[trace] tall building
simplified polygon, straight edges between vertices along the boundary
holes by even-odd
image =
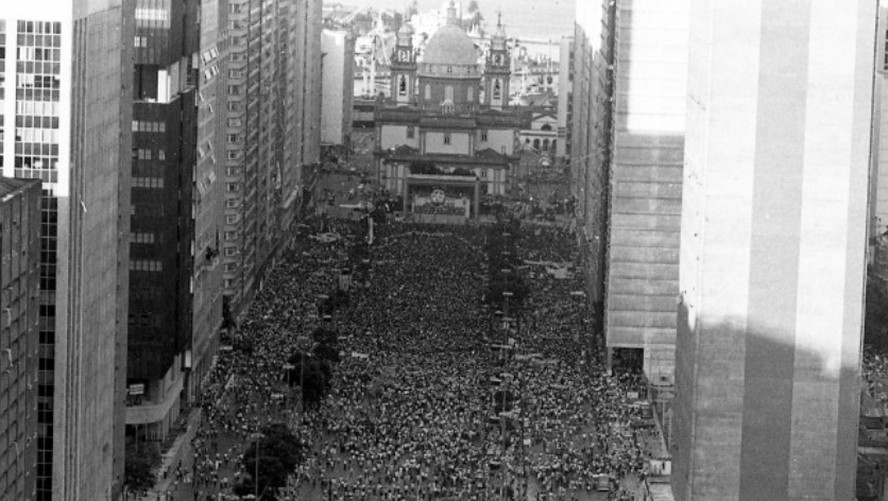
[[[226,144],[225,121],[225,108],[227,85],[227,46],[225,34],[228,27],[228,0],[202,0],[200,6],[200,22],[199,49],[197,138],[198,152],[193,181],[192,200],[193,220],[192,311],[190,348],[185,352],[185,366],[190,370],[186,378],[186,394],[189,399],[199,394],[200,384],[208,373],[219,344],[219,332],[222,322],[222,290],[223,270],[220,252],[224,221],[224,153]]]
[[[681,247],[681,284],[674,409],[672,486],[678,500],[853,500],[855,493],[865,260],[876,3],[864,0],[843,3],[694,0],[691,4],[688,104]]]
[[[604,325],[609,365],[639,364],[653,381],[672,381],[675,344],[675,298],[678,293],[678,267],[688,39],[689,0],[619,0],[604,3],[602,23],[604,29],[599,55],[588,45],[596,43],[583,28],[594,24],[593,7],[584,4],[576,41],[578,56],[574,63],[583,76],[575,81],[574,103],[583,101],[573,142],[580,144],[574,155],[575,171],[582,178],[585,218],[586,240],[590,242],[589,258],[594,302],[603,301]],[[603,297],[597,290],[603,284]]]
[[[0,263],[0,286],[4,292],[0,298],[0,418],[0,467],[0,492],[10,499],[30,501],[36,497],[37,431],[37,394],[46,390],[37,385],[38,367],[38,326],[40,251],[40,209],[41,181],[0,178]]]
[[[323,54],[322,67],[323,81],[322,86],[321,143],[325,145],[342,145],[349,146],[352,126],[352,105],[354,90],[354,65],[355,39],[353,34],[346,30],[331,30],[325,29],[322,33],[321,49]]]
[[[873,175],[871,182],[871,192],[870,217],[872,234],[877,235],[888,232],[888,79],[888,32],[888,7],[880,6],[878,14],[878,22],[875,65],[872,152],[871,152]]]
[[[554,155],[560,158],[568,158],[571,153],[571,125],[573,118],[573,76],[575,72],[574,61],[574,38],[566,36],[561,39],[559,57],[558,99],[557,110],[557,129],[558,137]]]
[[[614,26],[615,2],[604,0],[598,5],[588,1],[576,1],[576,22],[571,58],[571,94],[569,105],[572,115],[570,123],[571,146],[570,153],[571,192],[576,199],[576,227],[588,297],[599,317],[603,309],[607,219],[608,167],[610,159],[610,146],[612,113],[610,103],[613,90],[613,32],[602,30]]]
[[[441,187],[450,199],[476,199],[471,214],[477,215],[479,194],[503,195],[509,183],[509,170],[518,164],[518,132],[530,126],[530,112],[508,107],[509,71],[511,57],[501,23],[492,40],[492,47],[483,64],[477,47],[458,24],[455,8],[451,2],[448,24],[436,31],[428,42],[421,59],[417,58],[412,43],[412,32],[406,24],[398,33],[392,56],[393,97],[379,104],[374,117],[377,137],[376,161],[379,183],[391,192],[403,194],[406,206],[420,207],[413,200],[414,195],[429,203],[428,194]],[[429,180],[426,172],[417,172],[418,164],[432,165],[443,174],[458,175],[460,179],[438,176]],[[448,203],[441,200],[421,210],[437,213],[449,212]],[[452,216],[465,213],[455,207]],[[411,193],[410,185],[416,186],[416,193]]]
[[[293,222],[302,192],[302,169],[320,162],[321,70],[321,0],[228,0],[228,70],[226,118],[225,224],[222,236],[223,291],[230,310],[237,313],[249,302],[285,241],[287,227]]]
[[[38,311],[37,437],[36,500],[118,499],[123,487],[124,423],[129,216],[129,185],[131,146],[134,1],[110,0],[99,2],[36,0],[27,2],[4,2],[0,17],[4,63],[0,68],[0,115],[5,130],[1,155],[3,176],[41,179],[40,304]]]
[[[132,124],[133,145],[131,209],[130,278],[127,379],[128,389],[127,424],[133,434],[139,428],[142,437],[152,440],[163,440],[178,414],[185,384],[186,352],[190,349],[192,320],[193,214],[192,188],[197,159],[213,154],[213,143],[197,144],[198,109],[198,70],[196,66],[199,38],[198,10],[196,4],[175,0],[161,5],[151,0],[136,0],[133,79],[135,83]]]

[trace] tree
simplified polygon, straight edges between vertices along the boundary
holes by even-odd
[[[429,161],[421,160],[416,160],[409,164],[410,173],[413,174],[436,175],[442,174],[442,171],[433,163]]]
[[[304,405],[317,407],[328,393],[331,385],[332,369],[328,361],[319,359],[311,354],[296,353],[289,358],[288,363],[293,366],[288,377],[291,386],[302,384],[302,397]]]
[[[286,484],[288,474],[304,461],[306,445],[283,424],[279,423],[274,423],[261,430],[263,438],[258,441],[258,450],[259,454],[257,459],[257,442],[252,442],[242,458],[243,471],[250,476],[244,478],[240,483],[234,486],[234,493],[243,496],[255,493],[257,480],[261,499],[268,500],[276,499],[275,492]],[[252,477],[258,470],[258,479]]]
[[[146,490],[152,488],[155,482],[155,471],[161,464],[161,454],[157,443],[137,443],[134,441],[127,441],[125,448],[125,482],[129,487],[130,490]]]
[[[865,328],[864,340],[866,344],[874,348],[881,349],[888,349],[888,336],[886,336],[886,329],[888,329],[888,294],[886,294],[885,285],[881,280],[871,274],[868,273],[866,289],[865,312],[864,328]]]

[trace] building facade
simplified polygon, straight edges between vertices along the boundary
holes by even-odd
[[[37,385],[38,369],[38,323],[40,256],[40,209],[41,181],[0,178],[0,263],[0,286],[4,292],[0,298],[2,313],[0,320],[0,411],[0,444],[5,444],[0,450],[0,491],[11,499],[30,501],[36,498],[37,448],[37,395],[47,391],[47,387]]]
[[[222,157],[226,142],[225,129],[225,99],[227,87],[227,41],[225,35],[228,28],[228,0],[205,0],[200,3],[199,68],[197,78],[198,84],[197,137],[198,153],[192,183],[193,244],[192,261],[192,314],[190,347],[185,353],[185,367],[189,370],[185,383],[185,394],[189,400],[200,393],[200,385],[210,369],[219,344],[219,334],[223,319],[221,240],[224,222],[224,161]]]
[[[603,314],[605,261],[607,233],[608,166],[610,161],[612,118],[610,101],[613,91],[613,31],[602,29],[613,26],[616,4],[607,0],[597,5],[592,2],[577,2],[576,20],[572,54],[571,95],[571,119],[570,123],[571,147],[570,157],[571,195],[577,199],[575,215],[578,241],[588,295],[599,322]]]
[[[132,69],[135,1],[67,2],[39,0],[4,4],[0,19],[5,61],[0,67],[0,107],[3,127],[2,176],[34,178],[42,181],[38,331],[36,500],[119,499],[123,486],[123,479],[128,288],[129,192],[133,80]]]
[[[127,424],[133,434],[139,428],[142,439],[163,440],[178,415],[184,393],[186,374],[186,352],[190,349],[192,320],[192,281],[194,224],[192,201],[192,191],[197,159],[212,153],[213,143],[197,146],[198,110],[198,67],[194,66],[199,42],[199,14],[196,4],[176,0],[160,6],[151,0],[136,0],[134,44],[135,48],[133,117],[132,121],[133,149],[131,197],[130,288],[129,301],[127,382],[128,386]]]
[[[223,293],[229,309],[236,314],[247,304],[260,285],[264,273],[272,265],[287,236],[286,230],[294,219],[303,195],[303,171],[308,166],[315,166],[320,162],[321,104],[321,0],[228,0],[228,79],[226,92],[225,217],[221,246],[223,268]]]
[[[876,4],[868,1],[794,4],[760,1],[735,3],[712,0],[691,1],[686,151],[682,210],[681,277],[674,405],[672,486],[677,500],[855,500],[865,262]]]
[[[573,77],[576,70],[574,64],[574,37],[565,36],[561,39],[559,55],[558,101],[557,108],[557,131],[558,137],[555,149],[555,155],[559,158],[569,158],[571,154],[572,125],[573,117]]]
[[[451,5],[449,23],[433,34],[420,60],[412,45],[413,33],[406,25],[398,32],[397,43],[392,55],[393,98],[379,102],[375,114],[377,171],[379,183],[391,192],[403,195],[406,201],[411,195],[405,192],[411,174],[429,174],[425,172],[411,172],[411,164],[430,163],[443,174],[458,174],[477,177],[484,186],[484,194],[505,195],[509,180],[509,169],[518,164],[519,130],[530,127],[530,112],[508,108],[510,56],[501,24],[492,41],[492,47],[483,65],[479,64],[480,54],[471,39],[458,25],[455,8]]]
[[[322,41],[321,48],[323,56],[322,65],[323,80],[322,85],[321,141],[322,145],[342,145],[349,146],[352,127],[352,114],[354,71],[355,37],[347,30],[329,30],[325,29],[322,33]]]
[[[870,211],[871,231],[873,235],[879,235],[888,231],[888,80],[888,31],[888,7],[879,7],[875,65],[872,152],[871,157],[874,176],[871,181],[871,200]]]
[[[593,5],[582,5],[578,22],[574,63],[581,76],[575,79],[574,101],[581,107],[575,120],[573,170],[582,192],[578,196],[584,231],[583,239],[589,243],[588,264],[592,302],[601,302],[609,365],[640,365],[651,380],[669,383],[673,372],[676,322],[674,309],[678,286],[678,267],[688,38],[688,0],[605,2],[597,22]],[[597,42],[586,32],[602,32],[599,52],[589,48]]]

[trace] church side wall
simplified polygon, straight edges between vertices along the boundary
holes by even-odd
[[[430,132],[425,132],[425,147],[424,152],[428,154],[440,153],[447,154],[456,154],[467,155],[471,154],[470,149],[469,133],[465,132],[450,132],[450,144],[444,144],[445,133],[438,131]]]
[[[380,149],[396,148],[402,145],[406,145],[419,150],[419,132],[417,127],[414,132],[414,138],[407,138],[407,132],[408,126],[404,125],[390,125],[386,124],[381,127]]]

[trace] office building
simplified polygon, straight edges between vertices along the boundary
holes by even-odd
[[[192,191],[195,165],[198,158],[213,154],[213,142],[197,146],[198,98],[198,68],[194,66],[199,41],[197,5],[177,0],[160,5],[150,0],[137,0],[135,14],[135,52],[132,130],[133,144],[131,207],[130,279],[127,376],[128,398],[126,423],[131,433],[140,430],[140,439],[163,440],[178,415],[185,385],[186,351],[190,349],[192,317],[193,213]]]
[[[610,152],[611,109],[609,100],[612,93],[613,72],[611,67],[613,48],[613,32],[601,30],[614,24],[615,3],[605,0],[597,5],[593,2],[577,1],[575,31],[573,40],[570,69],[571,95],[567,103],[571,113],[570,127],[570,159],[571,195],[577,199],[575,218],[587,295],[600,322],[603,309],[606,241],[607,176]]]
[[[571,125],[573,118],[573,76],[575,72],[574,63],[574,38],[566,36],[561,38],[559,57],[558,95],[557,114],[557,142],[555,148],[556,157],[565,159],[571,155]]]
[[[323,80],[322,87],[321,140],[322,145],[339,146],[344,145],[349,147],[352,124],[352,108],[354,80],[354,62],[355,38],[349,31],[324,29],[322,33],[321,49],[323,54],[322,67]]]
[[[641,366],[650,379],[662,384],[671,381],[674,361],[681,198],[682,153],[684,140],[689,8],[687,0],[662,1],[654,0],[604,2],[598,21],[592,5],[579,6],[575,64],[580,77],[575,79],[574,102],[580,107],[574,134],[574,172],[582,189],[585,239],[589,244],[587,260],[593,303],[602,302],[608,366]],[[600,42],[590,35],[602,31]],[[596,54],[594,43],[602,44]]]
[[[878,12],[878,21],[875,66],[873,119],[872,152],[871,152],[873,175],[871,182],[870,230],[873,235],[879,235],[888,231],[888,79],[888,32],[888,7],[881,6]]]
[[[672,486],[677,500],[853,500],[855,495],[864,288],[876,3],[863,0],[843,3],[694,0],[691,4],[685,168],[682,206],[681,283],[676,360]]]
[[[225,179],[225,220],[221,243],[224,297],[230,311],[237,315],[249,302],[283,246],[303,196],[302,171],[308,166],[315,166],[320,162],[321,70],[321,0],[228,0],[228,70],[226,118]]]
[[[39,179],[42,183],[38,331],[36,500],[119,499],[123,485],[125,381],[129,220],[129,185],[131,146],[133,29],[135,2],[129,0],[79,1],[35,0],[24,2],[4,2],[0,22],[6,64],[0,65],[0,117],[3,125],[2,176]]]
[[[0,298],[0,371],[0,445],[0,491],[11,499],[30,501],[36,497],[37,430],[37,395],[46,391],[46,386],[37,386],[38,366],[38,325],[40,254],[40,209],[41,181],[0,178],[0,263],[0,286],[4,292]]]
[[[222,263],[220,252],[224,221],[224,188],[225,112],[227,84],[227,46],[224,34],[228,25],[228,0],[202,0],[201,5],[199,47],[197,133],[198,154],[194,174],[192,196],[193,215],[192,312],[190,348],[185,351],[185,366],[189,369],[185,383],[186,397],[191,399],[199,394],[200,385],[211,368],[212,360],[218,349],[220,329],[223,321],[222,306]]]

